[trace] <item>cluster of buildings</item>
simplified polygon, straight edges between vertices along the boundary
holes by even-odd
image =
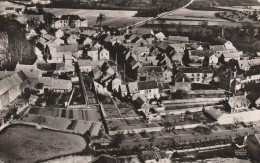
[[[17,64],[14,71],[0,71],[0,110],[5,110],[15,99],[24,94],[26,89],[30,90],[29,106],[38,106],[44,115],[35,115],[29,112],[29,116],[22,117],[24,122],[41,124],[55,128],[61,128],[65,131],[73,127],[82,134],[94,130],[92,135],[98,136],[102,131],[111,136],[119,134],[150,132],[160,132],[166,129],[166,124],[180,128],[193,128],[199,126],[210,117],[220,124],[228,124],[233,123],[234,119],[245,122],[260,120],[259,101],[260,95],[256,92],[248,92],[243,89],[248,85],[260,83],[260,74],[259,70],[260,62],[259,56],[245,53],[236,49],[230,41],[218,38],[219,44],[211,45],[205,42],[195,41],[183,36],[167,36],[161,32],[155,33],[152,29],[136,28],[121,31],[115,28],[110,28],[105,30],[88,27],[88,22],[75,15],[64,15],[53,23],[54,33],[47,32],[45,28],[33,33],[37,39],[35,51],[38,58],[33,65]],[[51,95],[56,93],[60,95],[57,100],[64,98],[67,102],[62,106],[65,110],[48,111],[46,97],[49,91]],[[163,154],[147,152],[142,154],[143,160],[165,162]],[[84,102],[75,107],[69,102],[82,97]],[[96,121],[87,123],[96,112],[100,114]],[[80,90],[76,98],[74,96],[76,87]],[[46,123],[39,117],[50,118]],[[188,115],[183,115],[188,112],[192,112]],[[82,120],[82,116],[88,117]],[[1,43],[0,48],[5,43]]]

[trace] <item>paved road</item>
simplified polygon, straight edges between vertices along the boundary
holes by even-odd
[[[137,27],[147,24],[145,23],[147,23],[163,17],[168,15],[179,10],[187,7],[192,3],[193,3],[194,0],[191,0],[189,3],[182,7],[171,11],[162,13],[158,15],[156,16],[158,17],[149,18],[140,22],[136,23],[132,26]],[[130,27],[128,26],[126,27],[124,28],[126,28]]]

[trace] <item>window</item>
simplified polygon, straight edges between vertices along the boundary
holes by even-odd
[[[149,93],[151,93],[151,90],[149,88]]]
[[[192,77],[194,77],[194,74],[192,74]]]
[[[200,78],[197,78],[197,81],[200,81]]]
[[[164,79],[167,80],[167,77]]]

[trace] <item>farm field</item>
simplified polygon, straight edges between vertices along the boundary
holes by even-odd
[[[219,6],[251,6],[260,5],[259,1],[257,0],[195,0],[194,4],[195,3],[197,2],[195,1],[199,1],[210,2],[214,5]]]
[[[24,8],[24,6],[20,5],[5,1],[1,1],[0,4],[0,13],[4,11],[5,7],[17,7]]]
[[[32,162],[36,162],[60,156],[65,155],[81,152],[86,147],[86,143],[84,139],[77,135],[70,134],[59,132],[42,129],[38,130],[34,127],[31,126],[13,125],[10,126],[4,131],[0,134],[0,160],[4,162],[14,163],[19,162],[29,163]]]
[[[214,14],[218,12],[221,12],[221,8],[219,11],[211,11],[197,10],[185,9],[187,8],[183,9],[180,9],[174,12],[167,16],[165,17],[176,16],[190,17],[197,18],[215,18]]]
[[[106,20],[103,22],[102,23],[103,25],[114,26],[122,27],[126,25],[126,26],[131,25],[137,22],[147,19],[148,18],[138,17],[132,17],[138,12],[134,11],[127,11],[107,10],[98,10],[78,9],[55,9],[45,8],[44,10],[53,14],[58,17],[59,17],[64,14],[71,14],[78,15],[83,18],[87,20],[88,20],[89,25],[92,26],[97,25],[96,20],[97,17],[100,13],[105,15],[106,16]]]

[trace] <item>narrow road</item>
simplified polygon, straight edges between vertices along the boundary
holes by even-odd
[[[189,3],[182,7],[171,11],[162,13],[156,16],[157,17],[149,18],[140,22],[134,24],[133,27],[136,27],[144,25],[147,23],[163,17],[168,15],[181,9],[183,9],[187,7],[192,3],[193,3],[194,0],[191,0]],[[126,26],[128,27],[125,27],[126,30],[129,26]]]

